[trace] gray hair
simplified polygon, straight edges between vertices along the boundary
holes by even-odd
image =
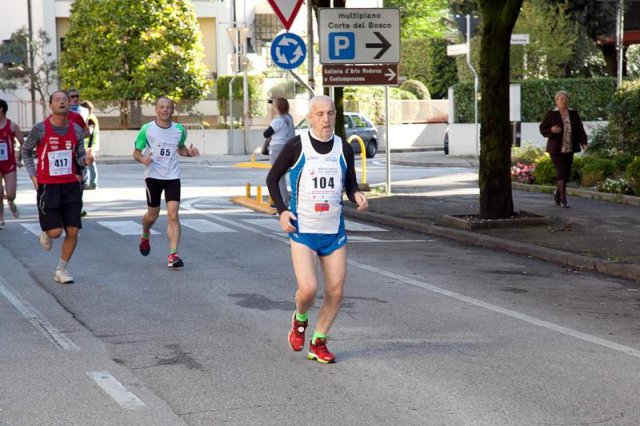
[[[333,99],[327,96],[323,95],[317,95],[319,96],[315,96],[309,100],[309,111],[311,111],[315,105],[319,102],[324,101],[329,101],[334,106]]]
[[[559,90],[555,95],[555,96],[554,100],[557,101],[557,100],[560,96],[564,96],[568,99],[570,98],[569,93],[563,90]]]

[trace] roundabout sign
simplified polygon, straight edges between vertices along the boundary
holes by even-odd
[[[290,70],[299,67],[304,61],[306,57],[306,47],[303,39],[294,33],[286,32],[274,38],[271,45],[271,57],[275,64],[284,69]]]

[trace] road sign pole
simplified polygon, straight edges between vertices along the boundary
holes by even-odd
[[[386,195],[391,195],[391,152],[389,134],[390,121],[389,118],[389,97],[388,86],[386,85],[384,86],[385,94],[385,120],[386,124],[385,129],[386,155]]]
[[[470,36],[471,38],[471,17],[468,13],[466,16],[467,54],[467,63],[472,72],[474,76],[474,116],[475,134],[476,154],[476,158],[479,158],[479,138],[478,115],[478,100],[479,82],[478,75],[476,71],[473,67],[471,61]]]

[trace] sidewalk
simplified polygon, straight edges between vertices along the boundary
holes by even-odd
[[[514,210],[527,211],[546,216],[550,219],[549,224],[530,226],[517,225],[475,230],[463,230],[442,224],[443,215],[479,214],[479,195],[475,172],[461,169],[461,173],[447,178],[429,178],[392,184],[391,196],[379,195],[372,191],[369,196],[369,212],[359,213],[347,203],[346,214],[352,217],[459,241],[465,243],[512,252],[562,264],[574,269],[595,271],[617,277],[640,281],[640,251],[637,246],[640,233],[640,197],[624,197],[624,203],[620,202],[623,197],[575,189],[569,191],[569,209],[563,209],[555,205],[550,194],[551,188],[531,185],[513,185]],[[392,166],[401,165],[432,167],[477,167],[477,160],[445,156],[442,152],[423,152],[397,153],[391,152]],[[384,159],[386,154],[380,153],[380,159]],[[610,199],[604,201],[592,197]]]

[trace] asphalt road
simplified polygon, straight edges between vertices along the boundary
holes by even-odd
[[[135,164],[101,165],[99,190],[85,192],[87,216],[70,269],[77,282],[66,287],[52,282],[61,242],[55,241],[51,253],[39,250],[34,195],[21,171],[18,201],[23,213],[20,221],[10,221],[0,233],[0,425],[21,425],[298,424],[515,425],[566,424],[639,425],[640,320],[638,292],[627,282],[490,250],[484,250],[414,233],[349,221],[349,271],[343,308],[331,332],[329,346],[339,359],[336,365],[320,365],[290,351],[286,340],[293,304],[294,283],[286,237],[279,229],[275,219],[229,203],[229,196],[244,194],[244,184],[263,182],[265,170],[231,168],[232,159],[183,166],[181,254],[187,266],[181,271],[166,270],[165,217],[157,223],[149,257],[138,254],[139,219],[145,207],[141,167]],[[444,170],[394,168],[395,179],[406,180],[443,175]],[[383,162],[370,161],[371,182],[384,180]],[[321,297],[310,316],[313,323]]]

